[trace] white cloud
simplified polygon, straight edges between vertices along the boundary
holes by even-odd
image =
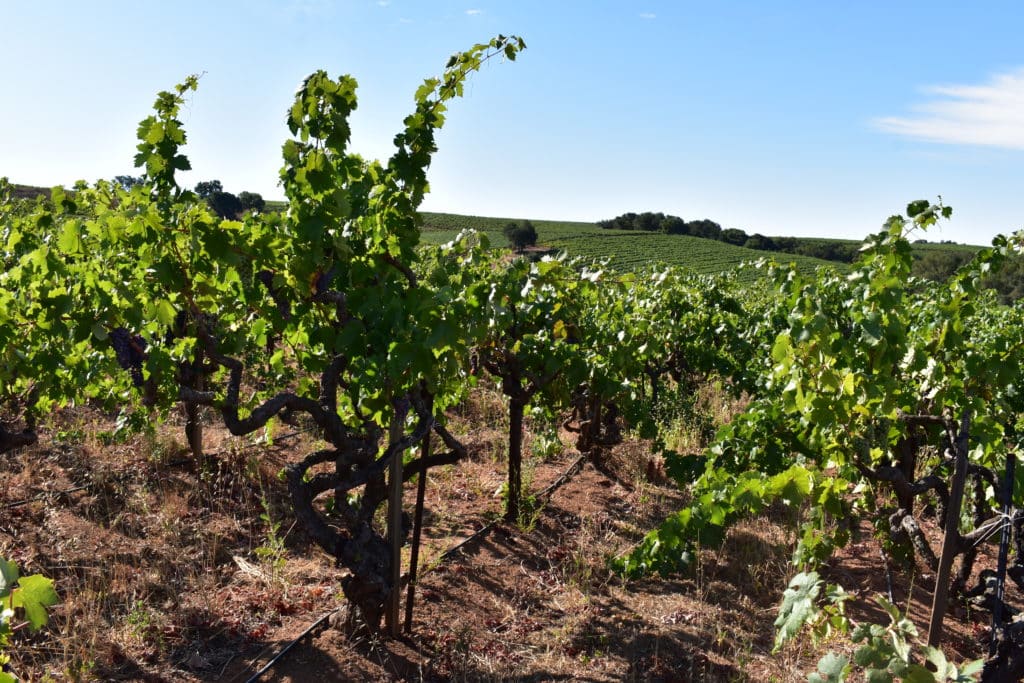
[[[656,14],[649,12],[644,12],[639,15],[640,18],[647,20],[652,20],[656,18]]]
[[[377,5],[381,7],[386,7],[390,5],[392,1],[388,0],[378,0]]]
[[[474,8],[475,9],[467,9],[465,13],[470,16],[479,15],[483,13],[483,10]]]
[[[1024,150],[1024,67],[1013,72],[996,75],[983,85],[955,85],[931,86],[923,90],[934,97],[929,101],[912,107],[915,113],[905,117],[893,116],[874,119],[872,124],[885,132],[938,143],[979,145]]]

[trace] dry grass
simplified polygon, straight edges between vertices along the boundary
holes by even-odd
[[[501,515],[508,420],[506,403],[498,391],[482,386],[450,416],[452,430],[466,441],[472,458],[458,465],[429,471],[420,580],[412,641],[347,642],[330,628],[276,666],[273,680],[306,681],[313,671],[323,680],[802,681],[820,654],[803,638],[773,657],[774,623],[801,512],[780,507],[732,527],[721,547],[704,548],[688,573],[625,583],[608,569],[608,559],[629,550],[647,531],[685,503],[686,495],[664,480],[647,443],[633,438],[603,454],[600,462],[616,476],[611,479],[588,464],[521,526],[501,525],[453,561],[439,563],[442,552]],[[243,680],[291,638],[340,601],[339,572],[294,526],[278,469],[319,445],[310,434],[276,441],[273,448],[236,440],[212,426],[206,432],[208,451],[218,453],[200,466],[185,457],[180,423],[173,422],[121,443],[111,438],[109,417],[81,409],[56,416],[46,432],[55,436],[0,462],[0,506],[31,499],[0,513],[0,554],[55,579],[62,600],[44,634],[17,642],[14,666],[34,680]],[[529,419],[525,447],[533,491],[547,487],[577,455],[550,442],[550,425]],[[877,548],[865,545],[842,558],[853,569],[844,585],[869,600],[880,576],[870,559]],[[715,426],[728,420],[743,406],[716,386],[702,387],[696,405]],[[675,427],[693,449],[703,445],[681,422]],[[406,505],[411,509],[415,488],[408,487]]]

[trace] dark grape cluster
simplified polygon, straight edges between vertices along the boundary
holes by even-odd
[[[274,273],[268,270],[261,270],[256,273],[256,277],[267,289],[282,316],[286,319],[290,316],[291,311],[291,307],[289,303],[284,297],[280,287],[275,287],[273,283]]]
[[[131,334],[124,327],[119,327],[108,333],[119,365],[130,373],[133,384],[137,387],[141,387],[144,383],[142,364],[145,358],[146,342],[141,336]]]
[[[313,288],[314,294],[318,294],[330,289],[332,283],[337,273],[337,266],[335,263],[327,270],[318,271]]]

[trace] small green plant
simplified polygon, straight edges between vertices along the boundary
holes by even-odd
[[[282,574],[286,561],[285,556],[286,550],[284,536],[281,532],[281,522],[274,520],[271,509],[270,502],[265,490],[261,489],[261,496],[260,501],[263,511],[259,517],[267,526],[267,536],[264,543],[254,549],[256,555],[269,566],[271,578],[274,583],[283,583]]]
[[[561,454],[564,450],[564,446],[556,433],[543,433],[534,436],[531,442],[531,453],[535,459],[546,460]]]
[[[534,495],[530,494],[523,497],[520,503],[520,507],[518,521],[519,526],[526,531],[532,531],[536,526],[542,514],[545,504]]]
[[[144,638],[150,630],[152,626],[152,616],[144,601],[140,600],[136,600],[133,604],[127,616],[127,622],[131,627],[133,634],[139,638]]]
[[[48,621],[47,608],[57,604],[59,599],[54,589],[52,580],[39,575],[21,576],[16,563],[0,556],[0,683],[17,683],[18,679],[6,671],[11,659],[8,653],[13,635],[24,628],[34,632],[42,628]]]

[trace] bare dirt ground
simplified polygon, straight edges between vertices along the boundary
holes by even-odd
[[[734,526],[722,547],[704,549],[690,573],[626,582],[608,570],[607,558],[627,551],[653,526],[684,503],[683,493],[661,481],[645,442],[630,440],[604,455],[605,475],[588,463],[546,500],[536,502],[524,525],[495,524],[488,534],[445,561],[441,554],[500,516],[504,460],[501,404],[492,395],[453,419],[473,454],[469,462],[431,471],[428,480],[423,551],[411,633],[402,638],[349,642],[326,620],[270,668],[261,680],[546,681],[803,681],[822,653],[803,637],[773,656],[774,620],[788,579],[799,511],[780,509]],[[46,631],[16,642],[14,666],[29,680],[246,681],[294,639],[341,603],[338,569],[294,527],[278,469],[315,447],[315,437],[280,424],[273,445],[245,442],[208,427],[205,444],[211,460],[202,468],[183,455],[180,424],[162,425],[156,436],[113,442],[109,418],[81,409],[53,417],[46,441],[0,461],[0,554],[53,579],[63,600]],[[826,578],[856,594],[848,612],[856,619],[884,620],[872,597],[886,591],[884,562],[865,525],[862,536],[837,556]],[[947,622],[946,651],[956,659],[981,657],[987,644],[987,614],[956,609]],[[536,454],[526,472],[530,491],[540,491],[563,474],[578,456],[572,449],[547,447],[528,434]],[[931,600],[929,577],[923,572],[894,574],[895,599],[924,632]],[[410,484],[405,497],[410,510],[416,490]],[[849,652],[848,642],[828,645]]]

